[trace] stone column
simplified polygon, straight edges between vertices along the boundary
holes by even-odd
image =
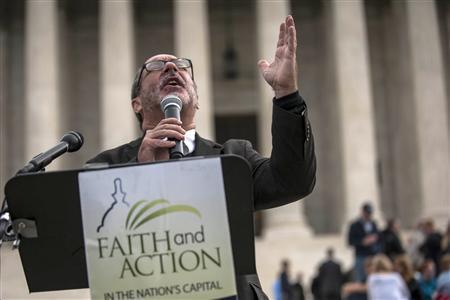
[[[213,139],[215,135],[213,122],[214,112],[212,105],[211,81],[212,82],[210,53],[209,40],[209,28],[207,8],[207,3],[205,0],[187,1],[178,0],[174,2],[175,42],[175,52],[178,57],[186,57],[192,60],[194,68],[194,78],[198,86],[199,105],[200,107],[196,114],[196,129],[198,133],[204,137]]]
[[[280,25],[285,19],[290,12],[289,1],[284,0],[282,1],[256,1],[257,7],[258,57],[255,57],[255,64],[259,58],[266,58],[270,63],[274,58]],[[300,201],[280,207],[271,209],[264,212],[264,234],[270,239],[275,237],[280,238],[296,234],[310,235],[304,222],[303,205]],[[272,141],[271,131],[272,109],[272,101],[274,94],[272,88],[268,85],[260,74],[258,74],[259,81],[260,107],[258,122],[260,147],[261,153],[266,156],[270,156]]]
[[[447,42],[447,51],[443,52],[450,54],[450,4],[447,5],[446,15],[446,19],[447,21],[445,25],[447,34],[446,38]],[[447,83],[447,115],[448,131],[449,141],[450,139],[450,119],[449,121],[450,115],[450,84]],[[447,58],[447,78],[450,78],[450,55],[448,55]],[[450,194],[450,190],[449,193],[447,194]]]
[[[308,114],[314,135],[317,164],[317,180],[313,192],[304,203],[305,218],[315,233],[320,234],[338,233],[341,229],[344,200],[342,192],[341,140],[339,134],[339,124],[340,118],[337,107],[335,88],[335,77],[333,73],[334,57],[331,39],[329,37],[332,31],[329,5],[318,3],[306,6],[303,2],[291,2],[298,30],[298,42],[299,46],[297,60],[299,64],[299,90],[301,95],[305,99],[309,109]]]
[[[3,103],[1,104],[0,128],[2,136],[0,141],[1,155],[3,159],[0,163],[1,176],[0,183],[1,188],[25,163],[25,120],[25,93],[24,68],[25,62],[24,58],[25,8],[25,2],[19,1],[10,2],[1,5],[0,20],[1,35],[0,50],[0,92]]]
[[[342,151],[342,159],[345,207],[344,220],[348,220],[358,216],[362,202],[369,200],[375,205],[375,213],[379,213],[378,196],[378,188],[376,180],[376,160],[375,141],[372,100],[371,93],[369,62],[366,29],[363,2],[359,0],[353,1],[334,1],[330,3],[331,17],[332,42],[334,49],[334,62],[338,109],[339,113]]]
[[[289,13],[290,12],[289,1],[284,0],[278,1],[256,1],[256,8],[257,11],[258,57],[254,57],[256,61],[263,58],[268,60],[270,64],[273,60],[275,55],[276,45],[278,39],[279,27]],[[258,135],[261,155],[269,156],[271,152],[272,139],[271,132],[272,108],[272,100],[274,93],[272,89],[265,81],[258,72],[260,97],[258,123],[259,133]]]
[[[83,148],[76,153],[72,153],[64,156],[65,167],[76,168],[83,166],[85,162],[99,153],[101,138],[100,134],[101,122],[99,106],[100,106],[100,84],[99,37],[99,6],[97,1],[87,1],[82,4],[78,2],[67,2],[60,21],[60,34],[64,51],[60,67],[65,70],[63,75],[64,103],[64,111],[63,126],[71,130],[77,130],[83,134],[85,142]],[[123,102],[127,103],[126,98]]]
[[[27,160],[54,145],[60,139],[60,122],[59,118],[60,108],[60,84],[59,80],[60,74],[58,66],[59,59],[58,38],[58,27],[57,0],[51,0],[39,1],[27,0],[25,10],[25,110],[23,119],[26,123],[25,128],[25,138],[26,142],[25,151],[25,156]],[[59,161],[54,161],[49,168],[57,168]]]
[[[422,199],[422,216],[431,217],[441,225],[448,221],[449,209],[449,151],[448,118],[447,113],[443,63],[438,26],[435,2],[421,1],[407,1],[406,6],[408,34],[411,52],[410,61],[413,91],[413,96],[410,103],[415,106],[415,128],[412,128],[417,136],[418,146],[418,158],[421,177],[420,181],[421,195],[416,195]]]
[[[7,127],[6,116],[6,103],[5,99],[6,95],[6,55],[6,29],[3,22],[0,22],[0,187],[4,187],[6,180],[7,169],[6,164],[6,155],[7,147],[8,143],[6,139],[6,131]],[[0,199],[0,206],[3,200],[4,199]]]
[[[131,85],[136,71],[134,61],[135,54],[134,47],[134,40],[132,2],[125,0],[116,1],[100,0],[100,107],[99,105],[101,123],[100,127],[101,145],[101,149],[111,148],[130,141],[137,137],[138,127],[138,122],[131,107]]]

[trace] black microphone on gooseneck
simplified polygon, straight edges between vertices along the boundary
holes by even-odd
[[[31,159],[29,163],[17,172],[17,174],[20,174],[33,172],[37,172],[41,170],[46,166],[51,163],[54,159],[60,156],[66,152],[74,152],[79,150],[83,144],[84,140],[83,136],[79,133],[75,131],[71,131],[65,134],[64,134],[59,143],[45,152],[39,154]]]
[[[160,103],[161,110],[165,113],[165,118],[175,118],[181,121],[180,114],[182,107],[182,102],[180,98],[174,95],[168,95],[162,99]],[[176,143],[174,147],[170,149],[170,159],[177,158],[182,158],[184,155],[183,149],[183,145],[182,141],[177,140],[173,139]]]

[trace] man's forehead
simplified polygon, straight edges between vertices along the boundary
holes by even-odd
[[[147,59],[146,62],[148,62],[158,60],[168,61],[169,60],[177,59],[177,57],[173,55],[169,54],[157,54]]]

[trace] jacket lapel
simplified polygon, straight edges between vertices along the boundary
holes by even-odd
[[[219,144],[203,138],[201,137],[196,133],[195,144],[195,149],[193,153],[192,152],[192,156],[201,156],[214,155],[218,155],[222,153],[223,151],[223,146]]]
[[[196,133],[195,142],[195,149],[192,154],[187,156],[199,156],[218,155],[223,154],[223,146],[219,144],[209,140],[203,138]],[[140,145],[142,141],[143,137],[131,142],[129,148],[125,149],[124,153],[128,159],[136,158]]]
[[[124,154],[126,157],[126,159],[128,162],[133,161],[137,161],[137,155],[141,144],[143,139],[143,137],[141,137],[129,143],[127,148],[124,149]]]

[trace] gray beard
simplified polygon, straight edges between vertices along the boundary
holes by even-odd
[[[158,88],[154,88],[149,90],[144,90],[141,97],[142,99],[142,104],[143,110],[147,112],[158,111],[160,110],[160,101],[163,100],[159,98],[159,90]],[[195,101],[196,97],[196,91],[188,87],[187,92],[188,90],[189,100],[188,104],[195,103],[195,109],[199,109],[198,102],[199,101]]]

